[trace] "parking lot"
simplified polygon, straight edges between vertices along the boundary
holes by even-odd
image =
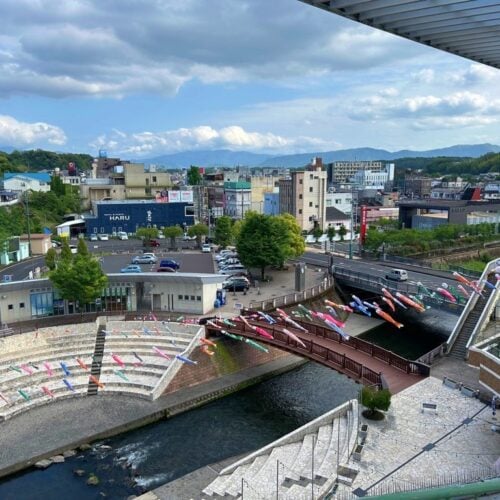
[[[199,250],[182,252],[156,251],[159,249],[153,249],[152,252],[157,256],[158,260],[156,264],[141,264],[140,266],[143,272],[155,272],[159,265],[160,259],[172,259],[179,263],[180,267],[178,272],[199,273],[215,273],[215,268],[213,254],[203,253]],[[125,267],[132,262],[133,257],[142,255],[142,250],[135,253],[123,254],[102,257],[102,268],[105,273],[119,273],[121,269]]]

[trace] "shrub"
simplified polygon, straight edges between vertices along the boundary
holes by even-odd
[[[383,411],[387,411],[389,409],[391,402],[391,392],[387,389],[378,390],[370,387],[363,387],[361,395],[361,404],[370,410],[367,414],[368,418],[375,415],[379,410]]]

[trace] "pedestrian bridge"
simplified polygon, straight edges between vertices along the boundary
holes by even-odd
[[[388,388],[392,393],[396,393],[418,382],[429,375],[429,367],[422,363],[406,359],[371,343],[355,337],[351,337],[347,340],[337,333],[330,329],[311,322],[293,319],[300,325],[307,330],[307,333],[277,323],[272,325],[266,322],[248,318],[249,325],[261,327],[272,335],[273,339],[267,339],[257,333],[242,321],[234,322],[235,326],[224,325],[223,329],[227,332],[284,350],[291,353],[317,362],[346,375],[351,378],[365,385],[377,385],[382,388]],[[206,324],[207,335],[220,335],[220,330]],[[304,343],[305,347],[282,331],[286,328],[293,333]]]

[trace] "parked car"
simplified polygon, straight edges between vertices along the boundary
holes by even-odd
[[[139,255],[141,256],[137,256],[132,259],[132,264],[152,264],[156,263],[156,257],[149,255]]]
[[[247,278],[239,276],[234,278],[233,276],[224,281],[222,285],[223,289],[231,291],[247,291],[250,286],[249,280]]]
[[[232,251],[225,251],[223,250],[215,257],[218,262],[227,258],[231,258],[238,257],[238,254],[235,252],[231,250]]]
[[[202,250],[201,248],[202,253],[211,253],[211,245],[207,243],[206,243],[202,245]]]
[[[183,237],[182,238],[183,241],[188,241],[195,240],[196,238],[196,236],[189,236],[188,233],[184,233]]]
[[[220,269],[219,274],[223,275],[232,276],[240,275],[244,275],[248,274],[248,271],[244,268],[241,268],[237,269],[227,269],[221,270]]]
[[[160,242],[158,240],[154,239],[148,239],[150,240],[145,239],[144,241],[143,239],[143,246],[150,247],[158,247],[160,246]]]
[[[219,268],[225,268],[230,265],[241,265],[241,263],[238,258],[229,258],[224,260],[223,260],[218,263]]]
[[[144,252],[142,255],[142,256],[146,256],[150,257],[153,261],[154,262],[156,263],[157,262],[157,258],[155,254],[153,253],[148,252]]]
[[[397,281],[404,281],[408,280],[408,274],[406,270],[400,269],[391,269],[386,275],[386,279],[396,280]]]
[[[62,244],[60,241],[56,240],[52,240],[51,243],[53,248],[59,248],[63,245]]]
[[[77,252],[77,246],[73,245],[69,245],[70,250],[72,254],[76,254]]]
[[[120,231],[118,232],[117,233],[117,238],[121,240],[128,240],[128,234],[126,232]]]
[[[174,260],[172,259],[162,259],[160,262],[159,266],[160,268],[169,267],[173,269],[177,270],[180,268],[180,264]]]
[[[177,270],[171,267],[160,267],[156,269],[156,272],[162,272],[175,273],[176,271]]]
[[[98,239],[102,241],[108,241],[109,239],[109,238],[108,234],[103,233],[99,233],[101,234],[98,234]]]
[[[141,273],[142,271],[141,267],[138,265],[133,265],[131,264],[120,270],[121,273]]]
[[[91,233],[89,237],[89,240],[92,241],[98,241],[98,237],[96,233]]]

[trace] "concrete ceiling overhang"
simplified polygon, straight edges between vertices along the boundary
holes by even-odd
[[[300,0],[300,1],[387,32],[496,68],[500,68],[500,1],[484,0]]]

